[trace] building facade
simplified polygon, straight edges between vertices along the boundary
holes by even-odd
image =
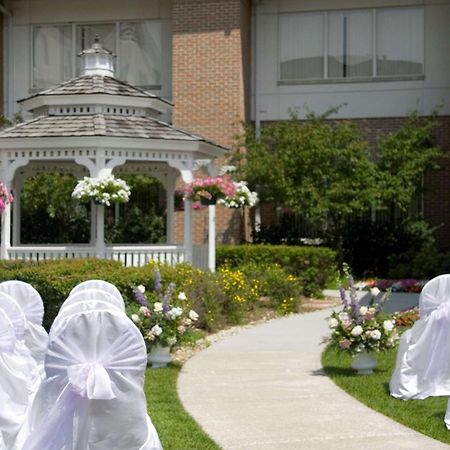
[[[10,116],[19,110],[16,100],[77,75],[79,68],[77,54],[99,34],[105,46],[116,54],[116,72],[118,77],[174,102],[173,114],[164,119],[177,126],[233,149],[242,123],[252,121],[258,127],[270,122],[288,119],[293,111],[302,119],[309,110],[319,114],[339,105],[335,119],[350,119],[361,125],[372,142],[383,132],[397,129],[412,111],[427,116],[438,110],[440,124],[435,134],[437,145],[450,152],[450,0],[178,0],[85,1],[9,0],[2,3],[3,23],[2,43],[3,79],[2,103],[4,115]],[[444,169],[426,179],[427,192],[423,202],[423,213],[432,225],[445,224],[437,230],[438,243],[443,247],[450,247],[450,162],[444,159],[441,164]],[[217,209],[217,237],[220,242],[239,242],[243,234],[245,220],[240,211]],[[198,211],[194,213],[195,243],[206,242],[207,217],[206,212]],[[182,215],[176,217],[176,229],[182,230]]]

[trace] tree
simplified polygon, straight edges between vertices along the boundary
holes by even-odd
[[[408,119],[404,125],[398,130],[381,137],[379,141],[377,157],[380,182],[380,186],[382,190],[384,203],[392,207],[396,207],[403,211],[408,209],[412,200],[423,188],[422,178],[426,171],[438,168],[437,159],[442,153],[440,149],[434,146],[431,137],[431,130],[436,124],[435,118],[428,119],[420,118],[414,113]]]
[[[245,162],[241,167],[244,177],[252,187],[258,190],[262,202],[271,202],[291,208],[296,213],[322,224],[324,232],[328,240],[338,251],[338,262],[342,265],[342,254],[343,232],[350,215],[368,210],[380,195],[376,188],[377,173],[375,164],[371,161],[367,147],[354,126],[347,122],[331,122],[311,114],[306,121],[300,122],[294,117],[290,120],[262,129],[259,140],[251,128],[246,128],[243,144],[247,150],[244,154]]]
[[[359,131],[350,122],[326,120],[329,114],[322,116],[309,115],[305,121],[300,121],[295,117],[288,121],[280,122],[262,129],[259,138],[251,127],[247,126],[242,137],[242,146],[245,150],[237,156],[242,177],[247,180],[252,188],[258,191],[261,201],[290,208],[298,215],[320,224],[328,244],[337,249],[339,268],[343,265],[343,235],[351,219],[365,214],[373,207],[388,204],[401,209],[407,208],[420,189],[422,176],[426,169],[436,167],[436,159],[440,153],[431,143],[429,136],[432,122],[412,116],[402,128],[396,132],[385,136],[380,140],[378,156],[372,159],[368,144],[363,140]]]

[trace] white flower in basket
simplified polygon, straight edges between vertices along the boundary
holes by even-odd
[[[98,204],[109,206],[113,203],[123,203],[128,202],[131,193],[130,188],[125,181],[112,175],[97,178],[85,177],[81,180],[79,180],[72,194],[72,197],[81,201],[82,202],[88,202],[92,200]]]
[[[229,208],[237,208],[245,206],[251,207],[255,206],[258,201],[258,196],[256,192],[252,192],[248,187],[246,181],[242,181],[238,182],[234,182],[236,189],[236,193],[232,196],[228,196],[224,198],[218,200],[217,203]]]

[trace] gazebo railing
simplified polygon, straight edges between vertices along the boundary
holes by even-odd
[[[120,261],[127,267],[136,267],[145,265],[152,260],[173,265],[185,261],[185,250],[183,246],[171,245],[107,245],[101,258]],[[54,245],[24,246],[20,246],[10,247],[8,253],[10,259],[38,261],[69,258],[68,259],[92,257],[97,257],[96,247],[81,245]]]
[[[115,245],[107,245],[102,256],[105,259],[121,261],[127,267],[137,267],[145,265],[152,260],[167,264],[173,265],[187,261],[185,249],[183,245],[138,245],[140,244],[130,245],[119,244]],[[29,246],[23,245],[10,247],[8,251],[9,259],[36,261],[52,260],[59,259],[69,259],[93,257],[97,256],[96,249],[94,246],[86,245],[50,245]],[[207,250],[204,245],[194,246],[192,265],[195,267],[207,269]]]

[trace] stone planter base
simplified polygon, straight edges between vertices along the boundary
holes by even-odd
[[[166,367],[168,363],[172,361],[172,358],[170,352],[170,347],[164,347],[157,344],[152,346],[150,351],[147,357],[148,366],[150,366],[153,368],[159,368]]]

